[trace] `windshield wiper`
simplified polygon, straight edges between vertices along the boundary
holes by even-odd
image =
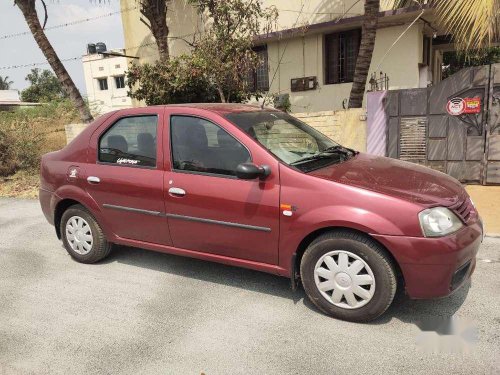
[[[331,157],[331,154],[337,153],[343,155],[346,160],[353,156],[357,153],[356,151],[343,146],[337,145],[336,146],[332,146],[325,149],[318,153],[305,158],[300,159],[289,164],[294,165],[301,164],[308,161],[322,159],[326,159]]]
[[[339,152],[348,155],[350,154],[355,155],[357,152],[354,150],[340,145],[337,145],[326,148],[325,150],[321,151],[321,153],[335,152]]]
[[[290,165],[294,165],[301,164],[301,163],[313,160],[323,159],[327,159],[331,157],[331,156],[326,154],[320,153],[300,159],[290,163]]]

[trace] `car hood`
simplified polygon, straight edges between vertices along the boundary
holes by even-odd
[[[329,166],[310,172],[310,175],[388,195],[427,206],[439,205],[450,206],[464,199],[465,191],[457,180],[443,173],[416,164],[390,158],[360,153],[345,162]]]

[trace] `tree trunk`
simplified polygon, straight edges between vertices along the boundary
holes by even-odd
[[[217,91],[218,91],[221,102],[222,103],[226,103],[226,99],[224,93],[224,92],[221,86],[217,84],[216,87],[217,87]]]
[[[378,14],[380,6],[380,0],[366,0],[364,8],[364,18],[362,28],[362,34],[359,52],[356,62],[352,88],[351,89],[348,108],[361,108],[365,91],[367,79],[372,58],[376,36],[378,21]]]
[[[80,114],[81,121],[85,123],[91,122],[93,118],[79,91],[47,38],[43,30],[37,15],[35,4],[35,0],[16,0],[15,4],[20,8],[34,38],[47,60],[66,93],[74,104]]]
[[[169,30],[166,19],[167,13],[167,7],[166,0],[143,0],[141,3],[141,13],[149,20],[149,27],[155,39],[159,51],[160,61],[165,62],[169,60],[169,49],[168,40]]]

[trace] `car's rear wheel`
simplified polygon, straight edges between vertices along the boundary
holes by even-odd
[[[83,263],[94,263],[105,258],[109,253],[111,249],[111,244],[107,241],[101,228],[93,216],[81,205],[74,205],[67,209],[63,214],[61,220],[60,229],[63,243],[68,253],[76,260]]]
[[[300,270],[302,283],[309,298],[320,310],[333,317],[349,321],[364,322],[372,320],[384,313],[391,303],[396,292],[397,284],[396,273],[393,265],[385,250],[376,241],[365,235],[352,231],[342,230],[325,233],[314,240],[305,251],[301,261]]]

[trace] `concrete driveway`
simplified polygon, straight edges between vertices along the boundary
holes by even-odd
[[[46,222],[36,201],[0,199],[0,374],[138,373],[155,374],[349,374],[373,373],[396,374],[418,373],[427,374],[499,374],[500,368],[500,239],[487,238],[479,254],[480,258],[472,285],[447,298],[435,301],[410,301],[400,295],[384,317],[371,324],[355,324],[334,320],[319,313],[306,299],[303,292],[292,293],[287,279],[257,272],[137,249],[117,248],[107,261],[94,265],[83,265],[72,260],[56,238],[53,227]],[[418,326],[432,326],[432,318],[454,316],[455,335],[439,335],[434,332],[422,332]]]

